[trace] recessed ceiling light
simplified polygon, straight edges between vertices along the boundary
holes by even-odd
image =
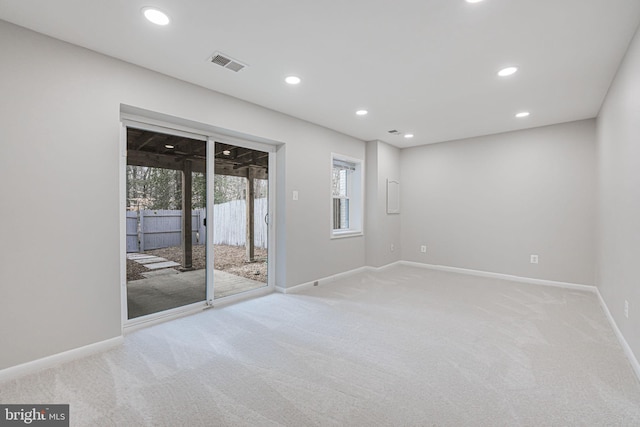
[[[173,149],[176,147],[173,145],[167,144],[166,143],[165,148],[169,149]]]
[[[405,138],[409,139],[414,137],[414,135],[409,133],[410,134],[405,134],[404,137]]]
[[[232,153],[231,152],[230,150],[224,150],[222,153],[223,155],[228,156]]]
[[[518,71],[518,68],[514,66],[510,66],[502,69],[497,73],[498,75],[499,76],[504,77],[512,75]]]
[[[530,114],[531,113],[527,111],[523,111],[516,114],[515,117],[520,118],[528,117]]]
[[[170,21],[168,16],[163,12],[154,8],[148,7],[143,9],[143,13],[147,20],[157,25],[163,26],[168,25]]]
[[[285,82],[291,85],[296,85],[300,83],[301,81],[301,79],[299,77],[295,76],[289,76],[285,78]]]
[[[361,110],[356,111],[356,114],[360,116],[364,116],[368,114],[368,111],[363,109]]]
[[[478,3],[484,0],[466,0],[467,3]]]

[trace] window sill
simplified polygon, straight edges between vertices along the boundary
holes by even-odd
[[[333,231],[331,235],[331,239],[338,239],[343,238],[356,237],[363,236],[363,232],[361,231],[356,231],[346,230],[344,231]]]

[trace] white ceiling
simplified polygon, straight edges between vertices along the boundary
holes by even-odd
[[[348,134],[363,140],[379,139],[400,147],[438,142],[595,117],[619,64],[640,21],[640,0],[486,0],[472,5],[463,0],[125,0],[0,0],[0,18],[51,36]],[[207,62],[214,51],[220,51],[250,66],[238,74]],[[140,9],[152,4],[170,15],[171,24],[162,28],[145,21]],[[520,72],[508,78],[497,78],[496,71],[507,65],[520,66]],[[302,83],[296,87],[285,84],[283,78],[291,73],[302,77]],[[416,135],[412,140],[387,133],[391,128]],[[513,114],[526,109],[532,113],[527,119],[516,119]],[[371,114],[358,118],[354,112],[363,107]]]

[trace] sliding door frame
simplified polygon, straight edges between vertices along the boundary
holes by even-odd
[[[267,246],[267,282],[266,286],[254,290],[232,295],[217,299],[213,298],[213,288],[208,295],[207,304],[212,305],[225,304],[250,297],[261,295],[275,291],[275,262],[277,240],[276,237],[276,215],[275,211],[276,201],[276,152],[277,146],[261,142],[253,141],[217,134],[211,134],[208,139],[209,143],[208,148],[214,153],[216,142],[232,145],[268,153],[268,214],[267,231],[268,235]],[[211,238],[213,243],[213,226],[207,229],[207,239]],[[213,218],[213,203],[210,204],[211,212],[207,211],[207,215]],[[213,189],[213,180],[215,174],[211,174],[211,188]],[[206,173],[208,177],[207,186],[209,186],[209,168]],[[213,267],[210,274],[213,276]],[[211,283],[214,283],[212,277]],[[213,264],[213,257],[211,261]]]
[[[202,128],[185,126],[162,120],[121,112],[120,147],[120,186],[120,257],[121,321],[123,334],[141,327],[194,313],[204,309],[270,293],[275,290],[276,258],[276,199],[276,155],[277,145],[210,131],[205,124]],[[207,240],[206,297],[203,301],[132,319],[128,319],[126,266],[126,241],[127,131],[128,127],[185,137],[205,142],[207,146],[207,218],[211,219],[211,225],[206,228]],[[213,198],[208,196],[213,194],[213,182],[215,174],[215,142],[239,146],[269,153],[268,200],[268,237],[267,282],[266,286],[250,291],[217,299],[214,298],[214,287],[213,220]]]
[[[126,176],[127,162],[127,129],[132,128],[164,134],[184,137],[208,144],[208,137],[198,132],[175,129],[168,123],[166,125],[152,124],[145,121],[128,118],[123,116],[121,122],[122,127],[121,134],[121,205],[120,209],[121,221],[121,296],[122,326],[123,330],[162,321],[168,318],[175,318],[201,310],[207,306],[208,294],[204,294],[206,298],[201,301],[133,318],[128,319],[128,293],[126,273],[126,192],[127,180]],[[208,278],[209,264],[209,240],[206,244],[207,258],[207,279],[205,280],[206,292],[209,288]],[[207,150],[207,173],[209,162],[209,154]],[[207,180],[207,193],[209,192],[208,179]],[[207,216],[209,205],[207,201]]]

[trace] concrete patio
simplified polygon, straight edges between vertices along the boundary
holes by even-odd
[[[130,319],[186,305],[206,300],[206,293],[205,286],[206,270],[202,269],[198,270],[182,272],[172,269],[165,269],[146,273],[147,278],[127,282],[128,319]],[[218,270],[214,270],[214,298],[217,299],[266,286],[266,283],[248,279]]]

